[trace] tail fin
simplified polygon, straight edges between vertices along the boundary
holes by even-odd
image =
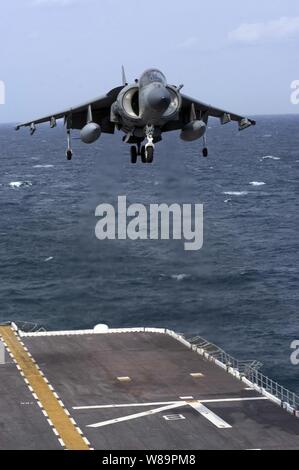
[[[127,80],[124,66],[122,66],[122,81],[124,86],[128,85],[128,84]]]

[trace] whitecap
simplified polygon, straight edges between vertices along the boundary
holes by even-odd
[[[179,282],[184,280],[188,278],[189,277],[190,277],[189,275],[185,274],[180,274],[176,275],[172,275],[171,277],[174,281],[175,280]]]
[[[23,181],[16,181],[18,182],[13,182],[9,183],[9,186],[13,189],[26,188],[31,187],[32,185],[32,183],[27,181],[21,182]]]
[[[36,165],[32,168],[45,168],[45,169],[49,168],[53,168],[55,166],[50,164],[46,164],[44,165]]]
[[[264,182],[257,182],[256,181],[248,183],[252,186],[253,186],[257,187],[266,185],[266,183]]]
[[[248,191],[238,191],[240,192],[234,191],[228,191],[230,192],[226,192],[222,193],[225,195],[232,196],[243,196],[248,195]]]
[[[280,157],[270,156],[265,156],[261,158],[263,159],[261,160],[268,160],[266,159],[275,160],[280,160]]]
[[[44,262],[48,262],[53,260],[55,258],[53,257],[49,257],[45,259]]]
[[[262,136],[264,137],[262,138],[271,138],[272,136],[272,134],[266,134]]]

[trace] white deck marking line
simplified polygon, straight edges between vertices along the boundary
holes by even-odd
[[[182,402],[178,403],[162,407],[150,410],[146,412],[139,413],[123,417],[102,422],[87,426],[87,427],[92,428],[98,428],[113,424],[127,421],[135,419],[160,413],[161,412],[178,408],[182,406]]]
[[[65,445],[64,441],[60,438],[58,438],[58,440],[61,446],[64,447],[65,447]]]
[[[103,409],[122,408],[139,407],[158,406],[176,404],[180,404],[183,406],[190,403],[185,401],[186,399],[183,401],[161,402],[143,403],[122,404],[104,405],[82,406],[76,406],[71,409],[78,410],[82,410]],[[259,397],[238,398],[220,399],[216,399],[198,400],[198,402],[203,403],[219,403],[234,402],[251,401],[268,400],[268,397]],[[189,400],[193,400],[193,396],[192,398],[188,398]]]
[[[203,405],[203,403],[215,403],[238,402],[264,400],[268,400],[268,397],[253,397],[251,398],[236,398],[224,399],[198,400],[173,402],[139,403],[112,405],[103,405],[89,406],[73,407],[74,410],[108,409],[138,407],[143,407],[165,405],[161,407],[144,412],[142,412],[126,416],[89,425],[86,427],[97,428],[144,417],[159,413],[168,410],[170,410],[185,406],[190,406],[202,416],[220,429],[229,429],[233,427],[213,412]]]
[[[238,398],[224,399],[218,399],[204,400],[200,400],[201,403],[218,403],[235,402],[254,401],[266,400],[270,400],[266,397],[262,397],[263,396],[259,397]]]
[[[101,409],[121,408],[140,407],[149,407],[153,406],[172,405],[178,405],[183,406],[187,403],[180,401],[172,401],[168,402],[164,402],[144,403],[121,404],[107,405],[83,406],[79,407],[73,407],[74,410],[82,410]]]
[[[213,424],[218,428],[223,429],[228,429],[233,427],[230,425],[217,415],[207,408],[200,402],[193,401],[188,403],[193,409],[197,411],[205,418]]]

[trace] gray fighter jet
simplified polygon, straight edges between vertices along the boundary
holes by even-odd
[[[203,138],[203,156],[208,157],[208,151],[206,137],[209,116],[219,118],[222,125],[236,120],[240,131],[256,124],[254,120],[216,108],[182,94],[183,85],[177,86],[169,85],[163,73],[156,69],[150,69],[144,72],[140,79],[129,85],[123,67],[122,71],[123,85],[112,90],[104,96],[92,100],[79,106],[35,120],[20,124],[16,127],[16,131],[23,127],[30,127],[31,136],[35,133],[37,124],[49,122],[52,129],[56,126],[59,119],[64,119],[67,135],[67,148],[66,155],[68,160],[72,159],[73,153],[71,143],[71,129],[80,129],[80,139],[87,144],[91,144],[101,137],[101,133],[114,134],[116,129],[124,132],[123,142],[131,144],[131,161],[134,165],[140,155],[143,163],[153,163],[155,143],[162,141],[162,133],[177,130],[181,130],[180,138],[185,141],[192,141]],[[142,145],[145,139],[147,144]]]

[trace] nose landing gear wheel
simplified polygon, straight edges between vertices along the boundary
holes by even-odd
[[[141,157],[142,163],[147,163],[146,156],[146,152],[144,144],[141,148]]]
[[[131,146],[131,163],[136,165],[137,161],[138,154],[136,146]]]

